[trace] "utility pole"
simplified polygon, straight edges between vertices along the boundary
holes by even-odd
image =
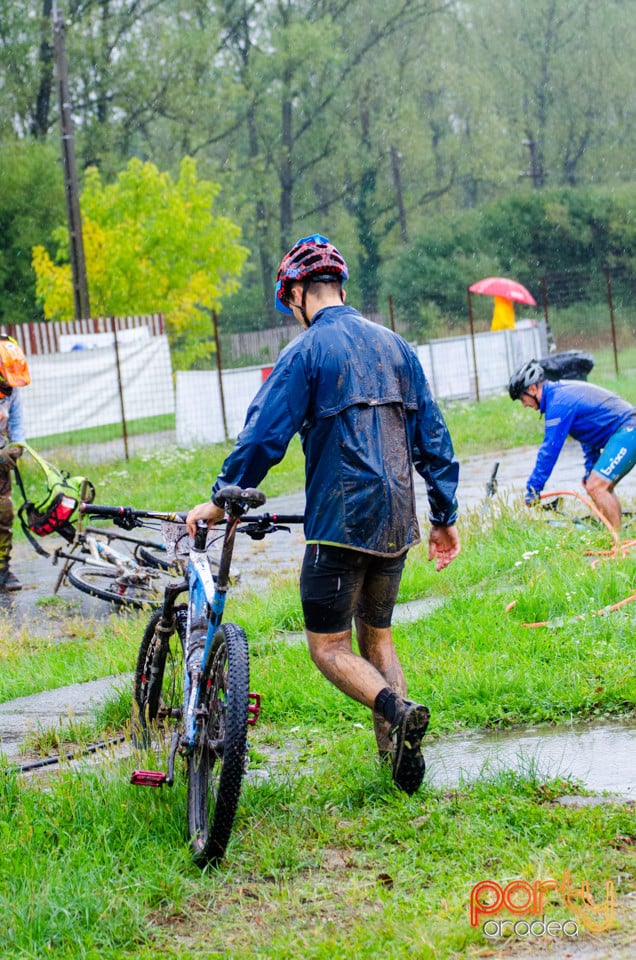
[[[60,114],[62,153],[72,276],[75,318],[77,320],[90,318],[90,309],[83,241],[72,119],[64,36],[64,21],[54,0],[52,10],[56,72]]]

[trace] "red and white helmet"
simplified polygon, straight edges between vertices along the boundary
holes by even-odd
[[[289,290],[292,283],[305,280],[318,281],[347,280],[349,275],[346,262],[335,246],[325,237],[319,234],[315,234],[300,239],[283,258],[277,273],[275,293],[275,306],[278,311],[289,314],[293,313],[286,304],[289,298]]]

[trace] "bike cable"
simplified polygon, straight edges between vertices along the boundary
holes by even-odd
[[[122,742],[127,738],[123,734],[116,737],[90,745],[77,751],[71,751],[61,754],[17,765],[10,765],[2,769],[6,773],[26,773],[41,768],[58,764],[66,760],[71,761],[96,752]]]

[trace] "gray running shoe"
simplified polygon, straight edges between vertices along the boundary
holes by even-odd
[[[405,700],[403,709],[396,719],[391,729],[391,734],[395,738],[396,746],[395,756],[393,760],[393,780],[398,787],[409,795],[413,794],[421,785],[425,772],[425,762],[421,752],[421,741],[427,729],[430,717],[430,712],[426,706]]]
[[[17,591],[22,589],[22,584],[10,569],[6,568],[0,571],[0,592],[9,591]]]

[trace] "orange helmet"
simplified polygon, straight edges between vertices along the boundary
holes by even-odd
[[[18,343],[11,337],[4,335],[0,335],[0,378],[11,387],[22,387],[30,384],[30,374],[26,358]]]

